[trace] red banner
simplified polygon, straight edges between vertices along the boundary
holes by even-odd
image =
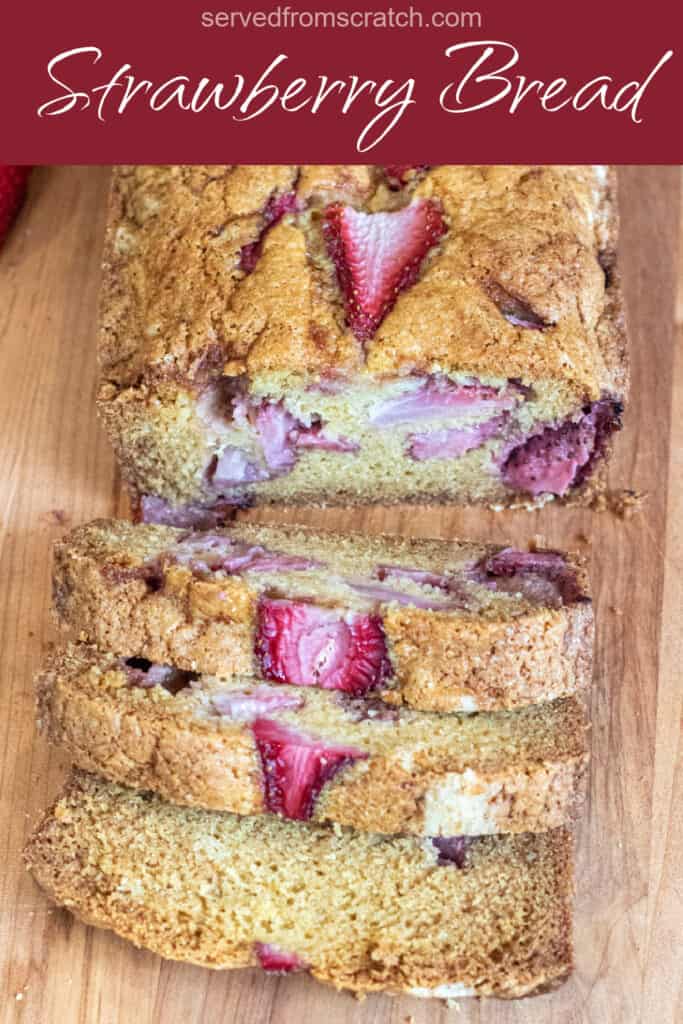
[[[656,2],[638,7],[582,0],[564,6],[542,2],[454,2],[362,5],[354,0],[343,5],[319,0],[320,7],[265,2],[234,4],[209,0],[174,5],[153,0],[121,0],[107,5],[77,0],[47,5],[13,4],[3,15],[6,45],[0,70],[2,125],[0,160],[11,163],[107,162],[304,162],[439,163],[554,162],[681,163],[683,154],[678,105],[683,95],[683,60],[677,4]]]

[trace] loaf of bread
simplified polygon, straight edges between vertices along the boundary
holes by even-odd
[[[258,965],[273,971],[308,970],[317,980],[358,992],[385,991],[446,998],[473,995],[516,997],[557,987],[571,969],[572,839],[568,831],[479,838],[420,839],[413,837],[385,837],[268,817],[244,817],[173,806],[155,797],[77,774],[28,844],[24,857],[37,881],[54,900],[88,923],[107,928],[166,957],[218,969]]]
[[[572,823],[580,802],[587,755],[584,708],[572,698],[512,711],[449,715],[417,712],[388,706],[380,701],[326,690],[270,685],[255,679],[217,679],[134,659],[122,660],[76,644],[55,657],[38,677],[38,720],[43,731],[80,768],[135,788],[153,790],[175,803],[247,814],[275,813],[294,819],[334,823],[369,832],[441,835],[542,831]]]
[[[168,166],[115,168],[106,241],[101,315],[99,407],[141,514],[148,521],[207,527],[225,519],[236,506],[268,503],[343,504],[429,501],[529,507],[557,497],[590,500],[602,484],[598,466],[607,454],[627,390],[625,338],[616,260],[617,228],[614,172],[605,166],[458,166],[385,168],[373,166]]]
[[[80,639],[118,656],[143,658],[155,663],[207,674],[258,676],[270,682],[335,689],[358,697],[367,693],[420,710],[446,712],[511,708],[576,694],[589,684],[592,658],[592,614],[586,572],[580,559],[552,551],[523,551],[471,543],[323,533],[303,528],[239,523],[208,533],[190,533],[174,527],[116,521],[97,521],[75,530],[56,546],[54,578],[55,606],[60,619]]]

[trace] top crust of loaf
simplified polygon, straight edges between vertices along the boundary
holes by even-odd
[[[381,168],[370,166],[235,166],[120,167],[114,170],[105,248],[100,347],[104,401],[122,388],[150,385],[161,392],[199,386],[207,374],[248,375],[251,379],[298,378],[334,371],[377,375],[416,372],[469,373],[484,377],[557,380],[580,401],[607,392],[623,396],[627,389],[624,328],[615,255],[617,228],[614,172],[603,166],[439,166],[419,175],[398,192],[389,191]],[[320,239],[320,210],[336,200],[368,212],[394,209],[417,196],[440,202],[449,231],[423,263],[419,281],[403,292],[364,351],[346,325],[334,270]],[[297,219],[289,214],[267,232],[256,268],[247,276],[239,267],[240,250],[259,238],[269,196],[294,190],[307,211]],[[541,331],[513,326],[503,317],[482,284],[492,279],[509,293],[522,298],[551,326]]]

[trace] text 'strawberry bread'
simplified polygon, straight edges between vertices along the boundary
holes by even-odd
[[[122,784],[155,791],[173,802],[245,814],[275,813],[293,819],[335,823],[370,832],[439,835],[542,831],[571,823],[579,806],[587,754],[583,705],[571,698],[513,711],[443,715],[391,707],[377,700],[310,688],[271,685],[255,679],[218,679],[134,659],[119,659],[83,645],[70,645],[48,665],[37,679],[39,725],[51,741],[60,746],[76,766]]]
[[[605,166],[450,166],[386,168],[367,166],[173,167],[118,167],[114,172],[105,254],[100,347],[100,408],[143,518],[173,525],[212,526],[236,506],[276,502],[324,504],[413,501],[537,505],[557,495],[589,500],[602,483],[597,468],[619,423],[627,382],[624,327],[616,262],[615,173]]]
[[[357,697],[366,693],[427,711],[475,711],[519,706],[570,695],[589,684],[592,658],[592,616],[586,573],[580,560],[553,551],[532,552],[461,542],[331,534],[291,526],[273,527],[242,523],[208,533],[190,533],[174,527],[98,520],[75,530],[56,546],[54,587],[57,615],[82,640],[118,655],[215,675],[254,675],[272,682],[340,690]]]
[[[429,840],[410,837],[383,837],[262,817],[247,817],[175,807],[155,797],[77,774],[30,841],[24,856],[36,880],[55,901],[89,923],[105,927],[168,958],[219,969],[258,965],[274,971],[308,970],[317,980],[360,992],[382,991],[449,998],[470,995],[516,997],[556,987],[571,971],[572,840],[566,830],[515,836]]]

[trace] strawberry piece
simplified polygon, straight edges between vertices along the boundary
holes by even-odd
[[[5,165],[0,165],[0,243],[2,243],[22,205],[25,198],[27,181],[31,168],[27,166]]]
[[[469,427],[454,428],[414,434],[409,437],[409,454],[416,462],[431,459],[456,458],[479,447],[499,433],[505,422],[505,418],[501,416]]]
[[[506,411],[516,407],[523,394],[522,389],[512,383],[501,389],[482,384],[475,380],[461,384],[442,376],[431,376],[414,382],[400,394],[384,400],[371,409],[370,420],[374,426],[385,428],[403,423],[412,423],[499,411]]]
[[[527,491],[534,496],[545,492],[563,496],[571,487],[579,485],[587,478],[604,452],[611,432],[620,428],[621,404],[605,399],[586,407],[578,420],[569,419],[556,426],[549,426],[516,447],[510,452],[502,468],[503,482],[516,490]]]
[[[145,689],[161,686],[169,692],[174,695],[187,688],[200,678],[198,673],[169,666],[152,663],[143,658],[132,657],[124,660],[121,665],[128,678],[129,685]]]
[[[306,820],[311,817],[316,800],[324,784],[331,779],[344,765],[368,756],[365,752],[356,748],[332,744],[300,732],[268,718],[257,718],[251,726],[262,763],[266,806],[269,811],[294,820]]]
[[[300,204],[295,192],[291,191],[284,193],[271,195],[263,211],[263,222],[259,236],[256,240],[243,246],[240,252],[239,268],[248,274],[253,271],[261,254],[264,239],[267,232],[287,214],[299,212]]]
[[[354,453],[360,450],[360,444],[344,437],[333,438],[325,435],[322,428],[322,423],[317,423],[302,431],[297,439],[296,448],[316,449],[350,453]]]
[[[392,190],[397,190],[403,187],[411,177],[427,169],[429,165],[385,165],[384,170],[387,182]]]
[[[251,721],[260,716],[267,715],[280,710],[299,710],[305,703],[304,698],[294,693],[284,691],[278,687],[273,687],[265,684],[261,684],[250,690],[232,690],[220,691],[212,695],[211,702],[216,712],[227,717],[240,721]]]
[[[454,865],[458,868],[462,869],[466,866],[468,849],[471,843],[471,837],[461,835],[448,837],[441,836],[432,838],[432,843],[437,851],[437,864],[442,866],[447,865]]]
[[[344,615],[308,602],[261,598],[258,609],[258,625],[255,651],[263,677],[276,682],[341,690],[358,695],[382,683],[392,672],[387,653],[385,637],[380,618],[374,615],[352,614]]]
[[[299,433],[298,421],[286,410],[282,402],[274,403],[264,402],[258,409],[256,416],[256,427],[261,443],[265,460],[271,473],[275,475],[288,472],[297,463],[294,449]]]
[[[511,548],[505,548],[480,562],[470,573],[470,578],[495,591],[520,593],[528,600],[553,607],[588,600],[581,590],[575,573],[560,553],[547,551],[543,552],[521,551]]]
[[[264,971],[272,973],[289,973],[308,969],[308,965],[296,954],[288,952],[273,944],[261,943],[256,942],[254,947],[260,966]]]
[[[347,322],[359,341],[366,342],[372,337],[386,314],[391,310],[400,292],[415,282],[424,257],[446,232],[446,226],[439,208],[434,202],[419,200],[397,211],[369,214],[335,203],[326,209],[323,231],[330,257],[334,263],[346,307]]]
[[[502,316],[512,325],[528,329],[542,330],[552,325],[536,313],[527,301],[509,292],[495,280],[489,278],[484,284],[484,289],[497,307]]]

